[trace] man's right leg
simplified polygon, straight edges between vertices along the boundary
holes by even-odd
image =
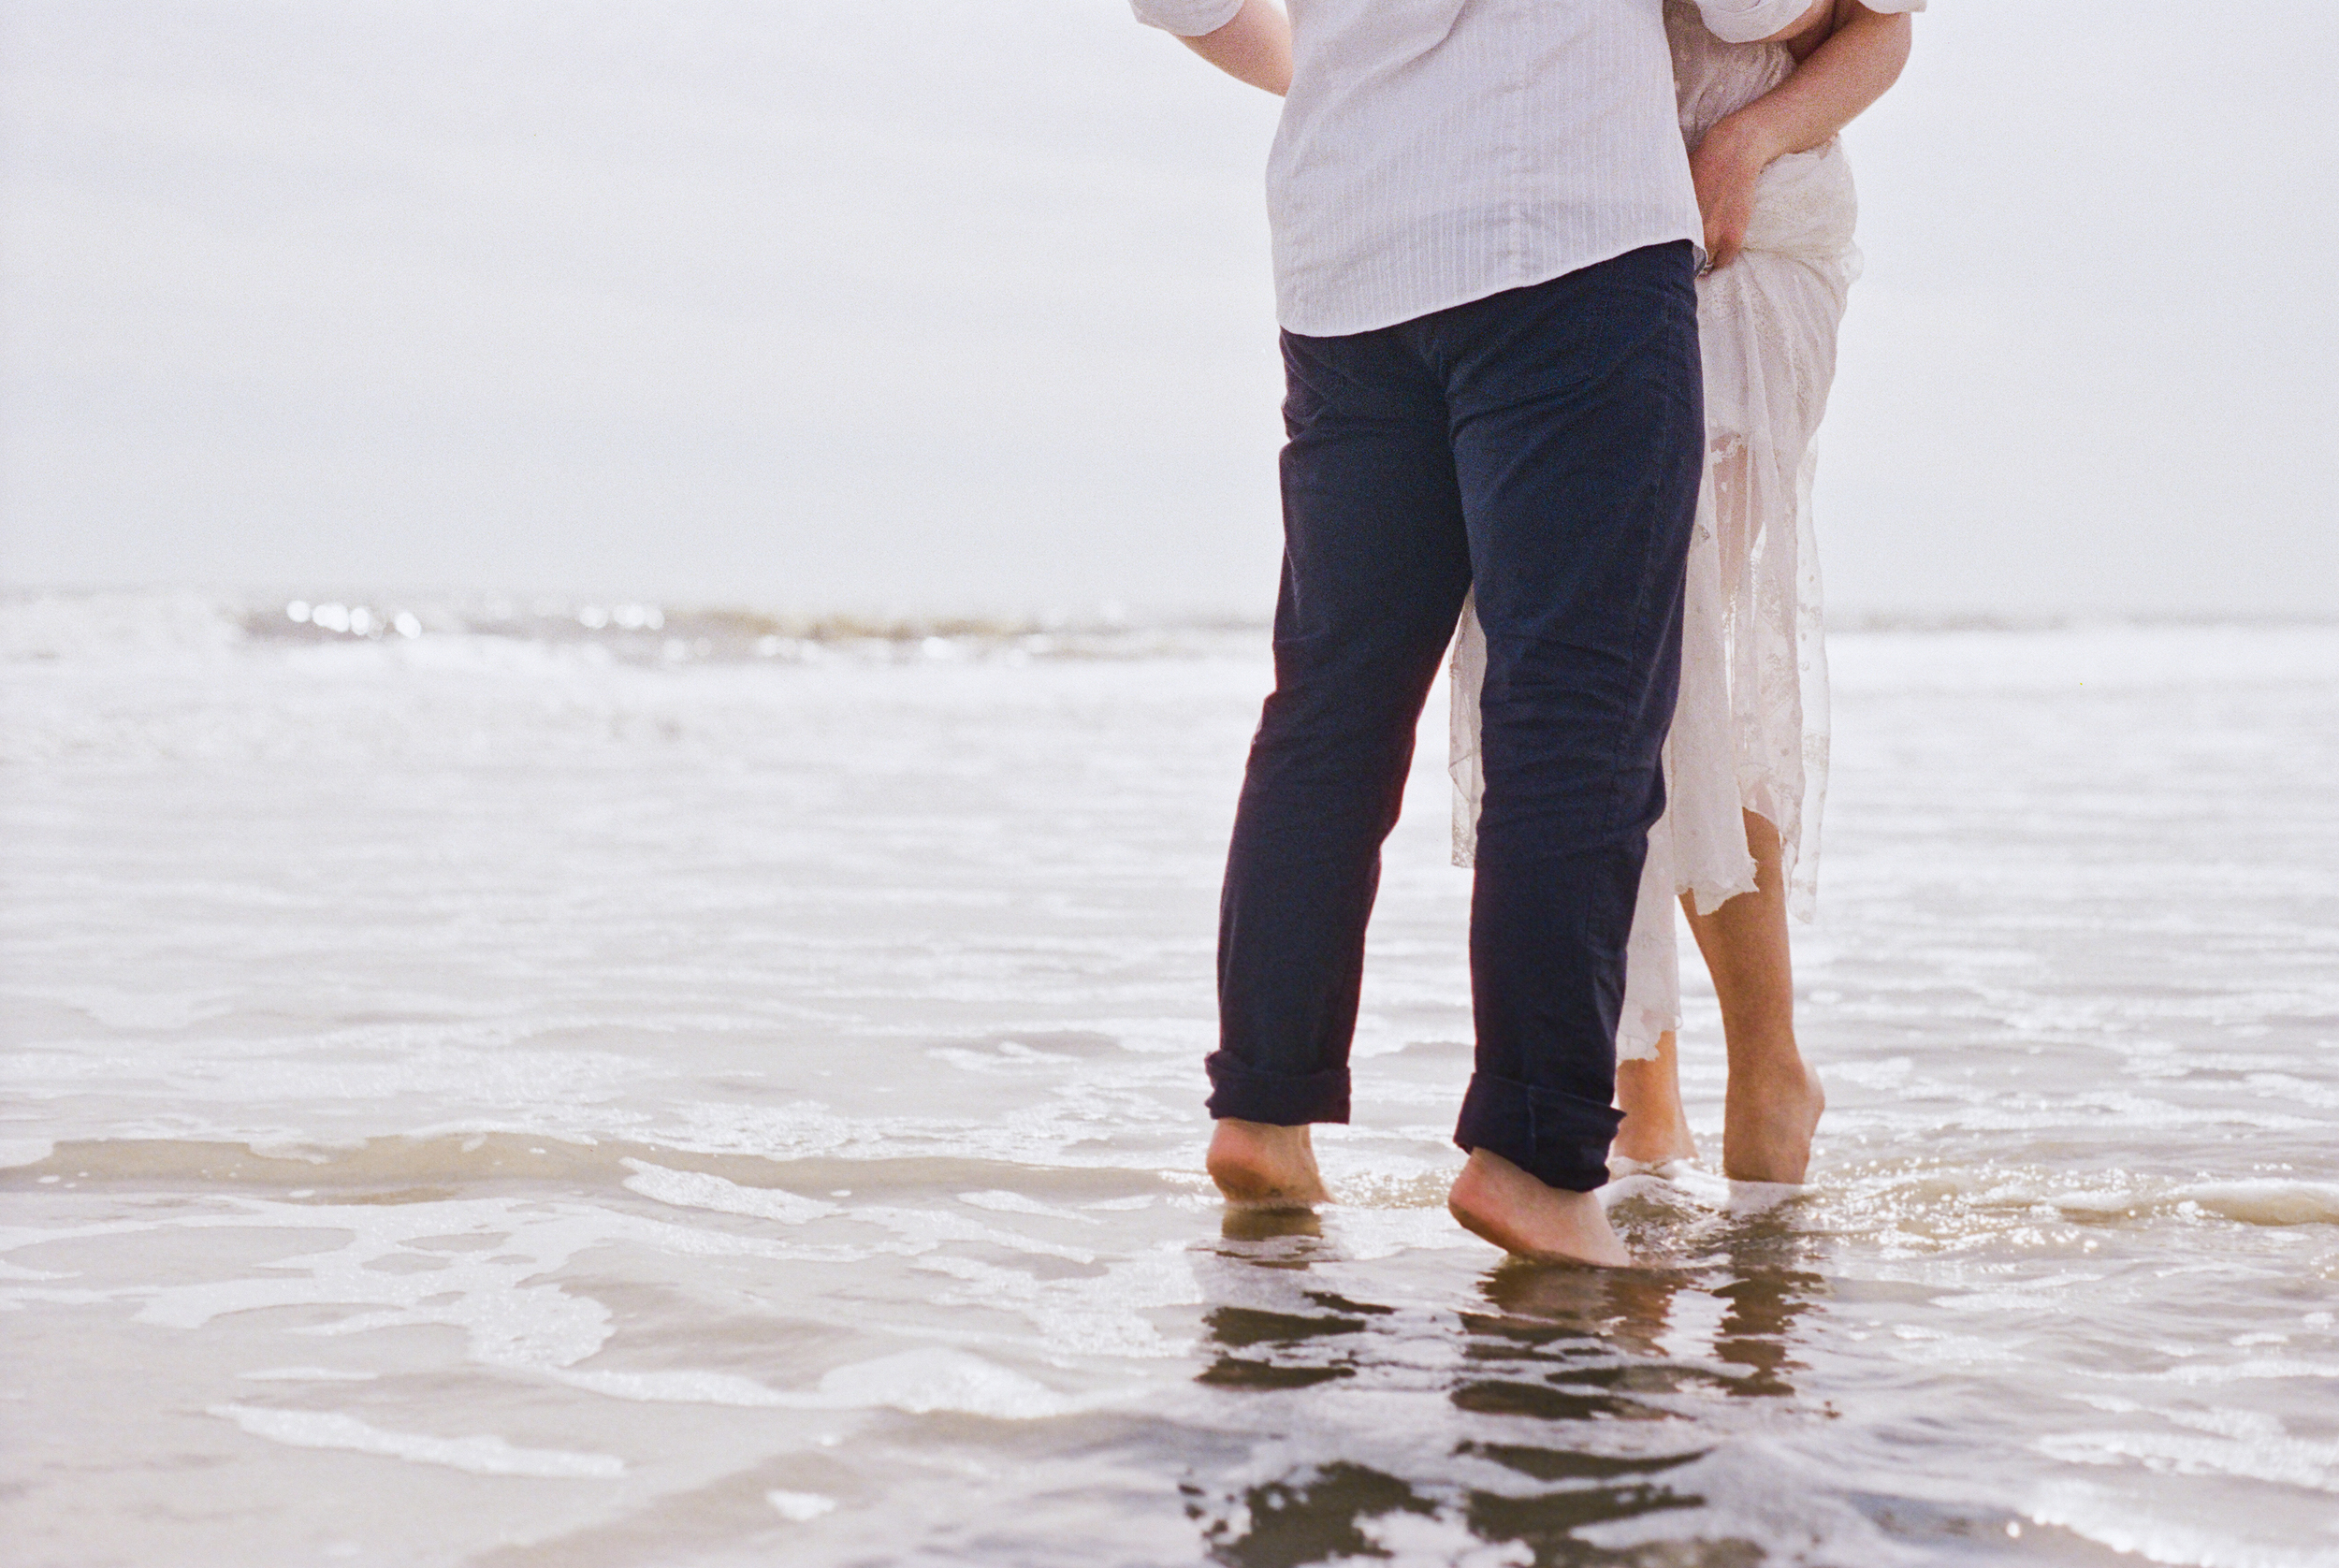
[[[1547,283],[1456,308],[1434,319],[1451,366],[1458,471],[1471,535],[1488,661],[1480,705],[1486,786],[1478,834],[1471,943],[1478,1055],[1456,1136],[1473,1160],[1451,1202],[1465,1225],[1511,1250],[1613,1262],[1622,1256],[1590,1194],[1606,1180],[1605,1156],[1616,1129],[1614,1042],[1648,830],[1663,809],[1661,753],[1676,699],[1683,573],[1704,451],[1691,252],[1686,242],[1637,251]]]
[[[1398,328],[1333,339],[1286,335],[1287,444],[1281,459],[1286,546],[1275,629],[1276,682],[1253,744],[1231,845],[1222,903],[1219,951],[1220,1047],[1209,1059],[1211,1113],[1221,1121],[1210,1169],[1231,1199],[1301,1204],[1319,1196],[1306,1126],[1349,1118],[1348,1053],[1356,1019],[1365,933],[1377,887],[1381,845],[1396,820],[1421,707],[1442,664],[1471,575],[1442,389]]]

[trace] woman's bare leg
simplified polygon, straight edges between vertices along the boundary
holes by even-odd
[[[1723,1017],[1728,1060],[1723,1151],[1723,1172],[1735,1180],[1800,1183],[1808,1169],[1811,1139],[1825,1103],[1821,1082],[1800,1055],[1794,1034],[1792,973],[1780,837],[1775,827],[1757,813],[1744,812],[1749,847],[1757,865],[1757,890],[1729,900],[1708,915],[1690,914],[1691,927],[1717,988]]]
[[[1611,1148],[1611,1155],[1650,1166],[1695,1158],[1696,1149],[1682,1106],[1678,1080],[1676,1034],[1669,1030],[1659,1038],[1655,1059],[1620,1060],[1617,1068],[1617,1104],[1625,1116]]]

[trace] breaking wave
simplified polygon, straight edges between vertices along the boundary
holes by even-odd
[[[1137,617],[1119,605],[1009,615],[945,615],[779,609],[679,603],[652,600],[317,594],[260,598],[182,592],[17,593],[0,597],[0,663],[218,654],[227,649],[434,643],[471,638],[577,650],[640,665],[772,661],[814,662],[832,658],[892,661],[988,657],[1156,657],[1259,630],[1258,623],[1237,617]]]

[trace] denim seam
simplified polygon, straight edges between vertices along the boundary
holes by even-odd
[[[1633,615],[1636,634],[1634,663],[1645,672],[1651,669],[1662,639],[1647,612],[1659,552],[1660,530],[1653,527],[1644,531],[1643,556],[1636,580]],[[1618,748],[1611,759],[1605,832],[1612,835],[1622,829],[1623,739],[1620,736]],[[1664,435],[1668,444],[1678,436],[1681,423],[1678,413],[1668,399]],[[1653,476],[1644,481],[1649,490],[1658,489],[1658,481]],[[1668,333],[1669,346],[1678,347],[1678,334]],[[1644,515],[1657,511],[1653,503],[1644,509]],[[1699,451],[1703,459],[1703,431],[1699,434]],[[1693,491],[1692,505],[1695,507],[1697,491]],[[1697,484],[1702,491],[1702,472]]]

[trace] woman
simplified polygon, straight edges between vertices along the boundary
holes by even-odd
[[[1687,581],[1680,695],[1667,753],[1668,810],[1649,835],[1618,1038],[1620,1128],[1611,1165],[1632,1170],[1695,1156],[1680,1101],[1675,1051],[1679,983],[1669,899],[1679,896],[1722,1001],[1729,1064],[1722,1169],[1734,1180],[1802,1182],[1824,1096],[1794,1040],[1787,910],[1809,918],[1827,756],[1827,702],[1819,573],[1809,518],[1814,440],[1835,369],[1837,329],[1860,261],[1852,242],[1856,196],[1835,133],[1893,84],[1907,58],[1914,0],[1819,0],[1789,33],[1758,42],[1716,38],[1690,0],[1665,0],[1680,116],[1706,224],[1708,269],[1698,284],[1707,419],[1707,472]],[[1478,794],[1477,727],[1485,647],[1475,615],[1466,613],[1453,661],[1457,864],[1471,864]]]

